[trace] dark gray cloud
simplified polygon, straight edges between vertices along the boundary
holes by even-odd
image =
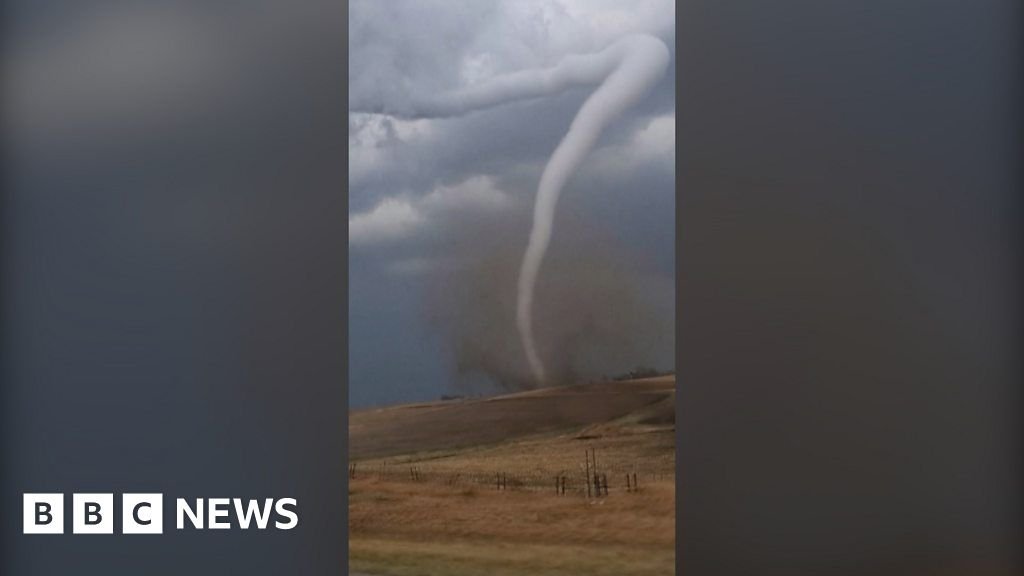
[[[514,103],[449,119],[411,120],[350,113],[350,232],[352,401],[357,404],[436,397],[449,386],[489,379],[492,385],[514,385],[525,369],[509,299],[529,230],[533,198],[542,168],[591,89],[574,89],[553,97]],[[570,182],[561,201],[551,256],[542,273],[539,308],[550,317],[537,326],[551,344],[548,353],[564,377],[595,377],[646,362],[664,368],[672,367],[672,324],[634,321],[658,311],[664,318],[673,316],[674,78],[670,73],[641,104],[610,125],[597,148]],[[449,90],[501,73],[554,64],[567,54],[593,52],[630,31],[652,33],[674,46],[674,3],[655,1],[634,4],[619,2],[520,2],[352,3],[350,21],[350,108],[400,107],[413,96]],[[383,346],[404,359],[402,367],[383,361]],[[403,315],[394,314],[395,302],[402,302]],[[409,364],[424,367],[411,375]]]

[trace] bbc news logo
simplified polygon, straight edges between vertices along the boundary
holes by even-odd
[[[175,526],[177,530],[194,529],[224,530],[233,528],[266,530],[270,528],[289,531],[298,525],[297,502],[294,498],[247,500],[236,498],[199,498],[192,500],[177,498],[175,502]],[[122,534],[162,534],[164,528],[163,495],[156,493],[126,493],[121,496],[120,530]],[[72,497],[72,534],[114,534],[114,494],[92,493],[74,493]],[[65,529],[64,493],[25,493],[23,497],[23,534],[63,534]]]

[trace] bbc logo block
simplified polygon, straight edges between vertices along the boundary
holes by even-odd
[[[63,493],[25,493],[23,497],[23,534],[62,534],[64,530],[63,501]]]
[[[115,521],[114,494],[100,493],[76,493],[72,495],[70,516],[73,534],[113,534]],[[63,534],[65,525],[64,495],[59,493],[25,493],[23,497],[23,534]],[[163,530],[163,494],[123,494],[121,505],[121,532],[125,534],[161,534]]]
[[[97,494],[93,493],[83,494],[73,494],[72,523],[74,534],[113,534],[113,494]]]
[[[156,493],[146,494],[124,494],[122,500],[122,534],[161,534],[163,530],[163,495]]]

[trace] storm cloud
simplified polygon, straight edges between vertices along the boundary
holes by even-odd
[[[513,317],[501,305],[492,310],[461,309],[451,297],[439,299],[435,295],[484,291],[503,301],[492,274],[505,278],[527,244],[533,199],[543,166],[593,87],[579,87],[553,97],[516,102],[454,118],[409,119],[350,112],[350,350],[351,398],[356,405],[410,397],[431,398],[468,379],[506,388],[527,372]],[[674,53],[674,5],[670,2],[550,2],[380,3],[352,3],[350,13],[350,110],[401,109],[414,100],[476,84],[504,73],[552,66],[570,54],[596,52],[629,33],[644,33],[659,36]],[[599,259],[580,238],[599,238],[610,247],[605,285],[592,279],[594,293],[630,294],[619,302],[639,316],[673,317],[674,101],[672,71],[649,95],[611,124],[566,188],[562,202],[556,230],[545,274],[566,274],[574,257],[587,264],[580,267],[597,271]],[[570,345],[550,332],[585,330],[554,322],[560,328],[537,326],[551,337],[544,358],[563,358],[554,372],[585,379],[646,362],[663,369],[673,367],[672,322],[663,323],[655,332],[617,327],[621,349],[630,348],[630,340],[654,340],[659,344],[628,359],[616,354],[621,366],[595,366],[583,351],[594,345]],[[558,300],[557,289],[541,280],[539,310]],[[401,367],[387,367],[385,348],[404,360]],[[577,316],[593,318],[597,309]]]

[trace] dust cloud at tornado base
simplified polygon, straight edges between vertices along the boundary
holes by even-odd
[[[566,213],[559,214],[558,229],[537,286],[535,324],[538,351],[548,370],[548,384],[559,385],[610,378],[640,366],[663,370],[674,369],[674,285],[651,270],[654,264],[621,243],[590,218]],[[516,280],[521,262],[524,232],[530,224],[525,212],[518,218],[463,227],[448,242],[461,257],[458,265],[428,275],[424,308],[429,325],[440,333],[450,352],[455,376],[452,389],[461,393],[477,393],[481,377],[503,391],[526,390],[538,386],[523,356],[515,322],[517,305]]]

